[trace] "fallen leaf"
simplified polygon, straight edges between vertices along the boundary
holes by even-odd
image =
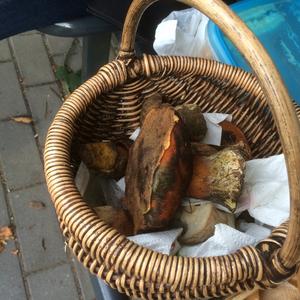
[[[17,249],[13,250],[12,249],[11,254],[17,256],[19,254],[19,250]]]
[[[46,207],[46,206],[43,202],[39,201],[30,201],[29,205],[31,208],[38,209],[42,209]]]
[[[11,239],[13,239],[13,233],[11,228],[7,226],[5,226],[0,228],[0,241],[5,241]]]
[[[10,239],[13,239],[13,233],[11,228],[7,226],[5,226],[0,228],[0,253],[5,249],[6,241]]]
[[[18,123],[29,124],[33,122],[32,118],[27,116],[18,116],[10,118],[14,121]]]

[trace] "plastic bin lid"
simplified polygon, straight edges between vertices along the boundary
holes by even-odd
[[[255,34],[265,47],[279,70],[292,98],[300,105],[300,0],[243,0],[230,6],[241,18]],[[208,32],[209,42],[212,50],[218,60],[231,65],[238,66],[248,71],[252,71],[242,56],[238,51],[211,20],[208,25]]]

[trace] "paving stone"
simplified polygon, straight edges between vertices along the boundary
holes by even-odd
[[[16,225],[16,233],[20,247],[20,258],[27,274],[32,300],[49,299],[79,299],[75,285],[74,276],[78,277],[84,300],[95,300],[88,273],[85,269],[76,267],[75,274],[73,274],[64,251],[63,239],[57,223],[56,215],[46,189],[44,185],[21,189],[44,181],[42,165],[33,135],[31,125],[22,124],[11,121],[0,121],[0,160],[3,167],[4,176],[10,190],[19,189],[9,194],[9,201]],[[55,78],[42,40],[43,36],[37,31],[30,31],[11,38],[13,48],[25,85],[32,86],[25,89],[33,115],[34,122],[42,145],[53,115],[62,103],[52,88],[58,91],[55,83],[37,87],[31,85],[53,82]],[[0,120],[20,115],[28,115],[16,74],[13,62],[2,62],[0,66],[0,99],[1,103]],[[16,248],[15,241],[10,241],[5,252],[0,253],[0,299],[23,300],[27,299],[22,278],[18,257],[10,252]],[[0,226],[9,224],[9,218],[5,201],[0,184]],[[81,65],[80,46],[70,60],[71,66]],[[7,42],[1,41],[0,46],[0,62],[3,55],[7,61]],[[39,203],[30,201],[41,201],[46,204],[43,209]],[[56,55],[64,57],[60,54]]]
[[[25,85],[32,85],[44,83],[53,82],[55,78],[45,49],[41,35],[34,34],[32,35],[18,35],[11,38],[12,43],[15,56]]]
[[[45,185],[39,185],[37,186],[9,194],[14,217],[15,217],[16,230],[23,258],[24,268],[27,273],[39,270],[52,267],[60,263],[63,263],[67,261],[67,257],[64,251],[64,244],[52,203]]]
[[[77,276],[79,278],[79,282],[81,290],[84,300],[96,300],[96,296],[94,290],[94,288],[92,284],[89,271],[80,263],[78,262],[77,258],[73,257],[75,258],[73,259]]]
[[[7,208],[4,195],[4,193],[1,183],[0,186],[0,227],[2,226],[6,226],[10,224],[9,216],[8,215]]]
[[[56,84],[49,84],[49,85],[33,87],[25,89],[25,93],[29,102],[30,107],[32,112],[34,122],[37,130],[38,136],[39,141],[41,146],[44,147],[47,132],[49,128],[56,113],[62,104],[62,97],[59,98],[60,92]]]
[[[15,68],[12,62],[7,62],[5,63],[0,63],[0,74],[1,78],[0,83],[0,101],[1,105],[0,114],[0,119],[8,118],[9,117],[19,115],[26,114],[27,112],[24,102],[19,84],[16,73]]]
[[[69,37],[59,37],[48,35],[46,35],[46,37],[50,52],[52,55],[63,54],[67,53],[71,46],[74,39],[75,38]]]
[[[13,121],[8,121],[4,122],[0,122],[0,134],[1,140],[6,142],[0,142],[0,157],[6,182],[10,190],[20,188],[38,183],[43,182],[44,178],[42,166],[38,150],[36,145],[31,127],[31,125],[27,124],[17,123]]]
[[[76,72],[82,69],[82,54],[79,52],[76,53],[69,56],[68,65],[68,67],[70,67],[72,71]],[[64,66],[65,58],[65,56],[63,55],[56,55],[52,57],[56,66]]]
[[[43,271],[32,274],[27,277],[30,293],[33,300],[51,300],[55,299],[72,300],[79,299],[76,288],[72,273],[70,269],[69,265],[62,265],[52,269]]]
[[[0,264],[1,268],[0,275],[0,299],[7,300],[26,300],[27,298],[25,292],[22,276],[19,264],[18,256],[12,254],[11,251],[14,251],[16,248],[14,241],[9,241],[4,251],[0,253]]]
[[[8,41],[7,40],[4,40],[0,41],[0,62],[3,61],[11,60],[12,59],[9,48],[8,43]]]

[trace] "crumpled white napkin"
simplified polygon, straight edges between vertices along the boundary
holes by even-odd
[[[290,206],[290,199],[287,172],[283,154],[261,159],[257,159],[246,162],[245,182],[243,192],[240,201],[244,209],[248,209],[250,215],[254,218],[262,223],[275,227],[287,220],[289,216]]]
[[[220,123],[225,120],[231,122],[232,118],[232,116],[227,114],[215,113],[204,113],[203,115],[206,121],[207,127],[207,131],[206,135],[203,140],[202,143],[207,144],[214,145],[218,146],[221,145],[222,131],[221,125],[217,125]]]
[[[254,223],[241,222],[238,229],[247,234],[255,238],[257,242],[258,242],[268,237],[271,233],[271,229],[265,227]]]
[[[213,256],[219,256],[228,254],[232,253],[236,251],[242,247],[248,245],[254,245],[257,241],[257,239],[245,233],[239,231],[227,225],[223,224],[215,224],[215,230],[214,235],[204,242],[203,243],[191,246],[184,246],[179,250],[179,255],[184,256],[196,257]]]

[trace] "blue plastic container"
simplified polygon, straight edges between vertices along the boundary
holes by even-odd
[[[300,0],[243,0],[230,6],[241,18],[255,34],[267,50],[279,70],[292,98],[300,105]],[[248,71],[251,70],[243,57],[211,20],[208,25],[208,36],[211,49],[217,59],[225,63],[240,67]]]

